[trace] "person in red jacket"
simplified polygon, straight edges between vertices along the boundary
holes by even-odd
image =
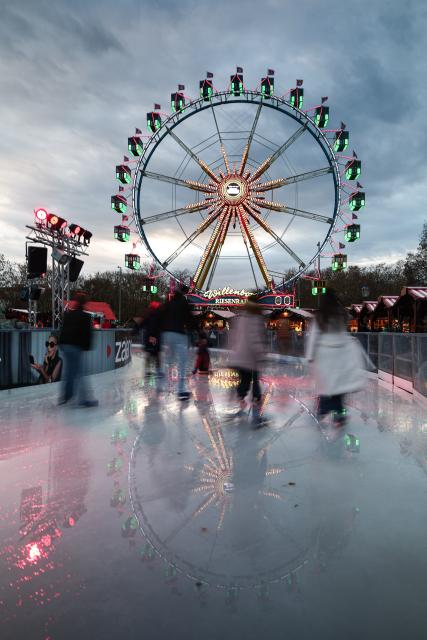
[[[208,340],[206,335],[202,333],[199,338],[198,345],[197,355],[195,363],[193,370],[193,374],[196,374],[198,372],[204,374],[208,374],[210,369],[210,356],[208,348]]]

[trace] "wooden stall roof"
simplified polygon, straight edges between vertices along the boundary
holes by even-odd
[[[398,298],[398,296],[380,296],[378,299],[378,305],[383,304],[387,309],[393,307]]]
[[[352,304],[350,307],[350,312],[351,312],[356,315],[359,315],[362,309],[363,304],[361,303],[357,303],[359,304]]]
[[[403,296],[408,295],[417,300],[427,300],[427,287],[415,287],[410,286],[408,287],[403,287],[400,295],[398,298],[399,301]]]
[[[379,301],[366,301],[362,304],[362,308],[361,310],[362,312],[365,308],[366,309],[368,313],[372,313],[376,309],[378,302]]]

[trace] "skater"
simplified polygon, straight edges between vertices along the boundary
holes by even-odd
[[[259,370],[260,362],[265,352],[265,329],[260,307],[257,303],[255,296],[250,296],[247,301],[242,314],[236,320],[232,335],[233,352],[230,363],[238,370],[240,380],[237,390],[240,406],[240,413],[243,413],[246,406],[246,397],[252,383],[253,413],[253,421],[256,428],[266,423],[265,419],[260,416],[259,407],[262,397],[259,379]]]
[[[182,400],[186,400],[190,397],[190,393],[186,387],[186,370],[188,357],[189,339],[189,335],[196,327],[196,322],[191,312],[190,307],[184,294],[189,290],[185,286],[175,291],[172,297],[163,307],[161,313],[161,319],[162,337],[164,353],[164,360],[167,365],[177,364],[178,372],[178,399]]]
[[[197,345],[197,355],[192,374],[196,374],[198,372],[202,374],[208,374],[210,370],[210,356],[208,346],[208,339],[205,333],[201,333]]]
[[[68,310],[64,313],[63,322],[59,338],[59,343],[65,358],[65,372],[62,396],[59,401],[59,404],[66,404],[74,395],[75,387],[79,388],[79,405],[87,407],[94,407],[99,405],[98,400],[89,398],[89,394],[84,376],[83,367],[83,352],[91,349],[91,316],[84,311],[84,306],[87,301],[87,295],[82,292],[76,292],[73,298],[74,302],[73,307]]]
[[[345,394],[361,390],[365,383],[368,360],[358,340],[351,337],[347,330],[347,315],[345,309],[332,289],[327,289],[326,293],[321,296],[319,309],[311,325],[307,340],[306,359],[308,363],[312,363],[315,380],[317,384],[318,398],[317,416],[319,421],[331,412],[336,426],[343,426],[347,420],[344,402]]]
[[[154,365],[155,374],[160,375],[160,359],[161,337],[160,325],[161,317],[161,306],[159,301],[152,301],[149,305],[148,311],[141,323],[142,333],[142,341],[143,349],[146,354],[145,364],[147,374],[150,368],[150,364]]]

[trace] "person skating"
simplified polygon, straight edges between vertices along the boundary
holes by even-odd
[[[318,400],[317,415],[320,420],[331,412],[337,425],[344,425],[346,421],[346,410],[344,404],[345,394],[357,391],[363,388],[365,382],[367,358],[358,340],[351,337],[347,330],[347,315],[345,309],[332,289],[328,289],[321,297],[319,309],[311,325],[307,340],[306,358],[308,362],[312,363],[315,380],[317,384]]]
[[[257,303],[255,295],[248,298],[243,311],[236,319],[231,338],[233,349],[231,364],[238,371],[240,380],[237,390],[240,406],[240,412],[244,411],[246,404],[245,399],[252,383],[253,413],[253,420],[255,428],[261,426],[267,422],[259,413],[258,406],[261,401],[262,395],[259,380],[259,370],[260,362],[265,352],[265,329],[260,307]]]
[[[188,356],[188,346],[189,333],[196,328],[196,323],[184,294],[188,291],[184,286],[176,291],[170,300],[163,306],[161,314],[161,322],[163,346],[164,357],[165,363],[169,366],[176,363],[178,370],[178,399],[185,400],[189,398],[190,394],[186,387],[186,371]]]
[[[146,355],[146,367],[148,371],[150,363],[154,364],[155,371],[157,375],[161,374],[160,360],[161,338],[161,329],[160,325],[162,312],[160,302],[156,301],[152,301],[149,305],[148,311],[141,324],[142,332],[142,339],[143,349]]]
[[[65,371],[62,395],[58,404],[66,404],[73,396],[77,386],[79,390],[79,405],[87,407],[93,407],[99,405],[98,400],[90,399],[83,373],[83,352],[91,349],[91,316],[84,311],[84,306],[87,301],[87,297],[85,293],[79,292],[74,295],[72,307],[64,313],[63,322],[59,338],[59,343],[65,358]]]
[[[199,337],[197,348],[197,354],[196,359],[193,370],[193,374],[196,374],[198,372],[202,374],[208,374],[210,369],[210,356],[208,346],[208,339],[206,334],[202,333]]]

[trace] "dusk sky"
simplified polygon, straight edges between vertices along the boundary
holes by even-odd
[[[0,193],[1,251],[11,260],[23,261],[25,252],[25,225],[33,222],[33,210],[39,205],[94,232],[84,273],[123,266],[124,246],[114,240],[111,233],[118,218],[110,208],[110,196],[118,190],[113,170],[127,152],[127,138],[138,127],[145,131],[145,115],[157,101],[165,111],[170,110],[170,93],[182,82],[189,97],[198,96],[198,83],[208,70],[214,73],[216,87],[225,89],[237,65],[244,67],[245,85],[254,89],[267,68],[275,69],[278,94],[283,94],[302,77],[308,104],[316,104],[321,96],[328,96],[334,126],[344,120],[351,134],[350,153],[354,148],[363,163],[361,181],[367,193],[367,205],[358,218],[362,226],[362,240],[348,247],[349,263],[364,265],[380,261],[393,262],[416,248],[422,225],[426,219],[427,188],[425,176],[427,65],[426,58],[427,6],[423,1],[391,2],[300,1],[268,0],[261,2],[144,2],[133,0],[83,2],[79,0],[19,0],[2,3],[0,27],[0,76],[2,80],[2,99],[0,105],[1,149]],[[276,138],[273,123],[269,138]],[[209,134],[200,130],[200,141]]]

